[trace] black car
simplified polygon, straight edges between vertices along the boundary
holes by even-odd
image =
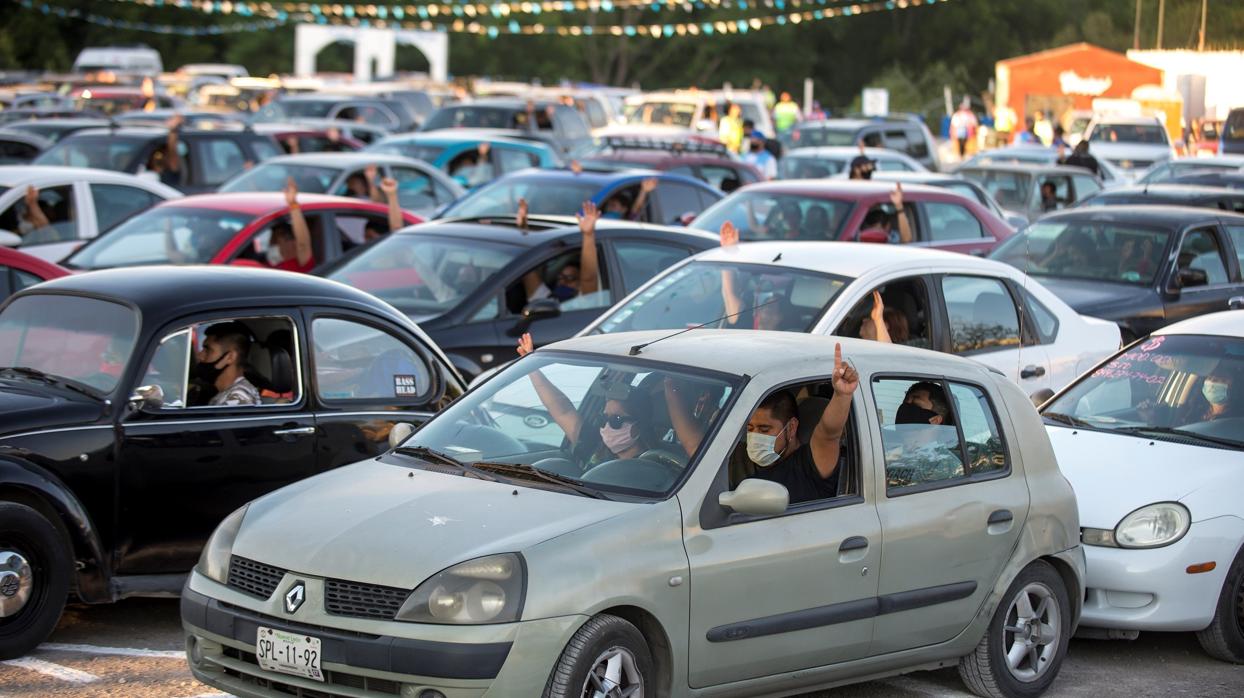
[[[517,339],[524,331],[530,331],[537,346],[570,338],[603,312],[665,268],[691,255],[719,244],[718,236],[695,230],[602,219],[596,224],[601,284],[599,291],[558,302],[554,296],[531,300],[523,279],[533,278],[553,291],[566,265],[578,265],[582,244],[580,231],[572,217],[532,217],[528,231],[516,229],[514,217],[446,219],[413,226],[392,234],[316,273],[374,294],[409,315],[446,351],[455,367],[468,378],[514,358]]]
[[[419,424],[465,389],[461,379],[433,343],[404,315],[366,293],[308,275],[266,270],[220,267],[154,267],[88,273],[57,279],[17,293],[0,308],[0,582],[5,612],[0,619],[0,660],[20,656],[43,640],[55,625],[69,590],[86,603],[105,603],[129,596],[177,593],[211,531],[230,511],[268,492],[311,475],[386,451],[389,433],[397,423]],[[202,404],[217,390],[201,383],[194,353],[212,326],[227,321],[243,328],[249,340],[246,377],[259,393],[259,404],[216,406]]]
[[[1167,205],[1199,207],[1244,213],[1244,191],[1208,186],[1164,183],[1147,185],[1134,185],[1102,191],[1079,202],[1078,206]]]
[[[1192,172],[1180,175],[1170,180],[1170,183],[1208,186],[1235,189],[1244,189],[1244,171],[1209,171]]]
[[[282,148],[269,136],[256,133],[248,129],[204,129],[182,128],[178,130],[178,150],[182,165],[175,179],[166,183],[185,193],[208,193],[251,164],[256,164],[270,157],[285,154]],[[168,129],[161,127],[144,127],[87,128],[64,137],[38,157],[32,164],[82,166],[132,173],[147,172],[157,152],[167,151]]]
[[[452,104],[441,107],[427,119],[420,130],[429,131],[444,129],[486,129],[495,135],[533,138],[547,142],[568,157],[580,157],[590,152],[594,145],[590,132],[590,126],[582,112],[575,108],[555,101],[533,100],[528,112],[528,100],[515,98],[487,98],[465,103]]]
[[[32,134],[45,138],[52,144],[72,133],[89,128],[104,128],[110,125],[109,120],[102,118],[80,117],[59,117],[57,118],[44,118],[19,121],[8,123],[3,126],[4,131],[18,131]]]
[[[1080,208],[1047,215],[995,249],[989,257],[1012,265],[1028,273],[1080,313],[1117,322],[1126,342],[1142,337],[1173,322],[1216,311],[1244,307],[1244,279],[1240,276],[1244,260],[1244,215],[1202,208],[1136,205]]]

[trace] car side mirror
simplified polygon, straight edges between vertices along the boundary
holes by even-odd
[[[860,242],[886,244],[889,242],[889,236],[887,232],[877,229],[867,229],[859,232],[858,239]]]
[[[154,384],[138,386],[129,397],[127,402],[131,410],[135,412],[146,409],[158,409],[162,407],[164,403],[164,394],[161,386]]]
[[[1055,395],[1054,391],[1049,388],[1044,388],[1034,392],[1029,396],[1032,403],[1038,408]]]
[[[22,241],[21,236],[9,230],[0,230],[0,247],[19,247]]]
[[[414,425],[404,422],[400,422],[393,425],[389,432],[388,441],[390,448],[396,448],[410,436],[414,431]]]
[[[744,480],[732,491],[720,493],[718,497],[719,504],[741,514],[754,515],[773,515],[782,513],[787,509],[789,502],[789,492],[784,486],[774,482],[757,478],[749,478]]]
[[[554,298],[540,298],[530,302],[523,308],[522,315],[519,321],[507,331],[507,335],[515,337],[520,336],[530,328],[531,324],[537,321],[559,317],[561,313],[560,303]]]
[[[1184,288],[1209,285],[1208,273],[1200,269],[1182,268],[1178,270],[1177,279],[1177,287]]]

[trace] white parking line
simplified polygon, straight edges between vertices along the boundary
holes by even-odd
[[[151,658],[185,659],[186,654],[181,650],[157,650],[99,646],[84,644],[54,643],[43,643],[37,649],[48,651],[61,651],[91,654]]]
[[[1,661],[0,664],[22,668],[41,673],[66,682],[82,684],[96,682],[99,677],[89,673],[31,657],[23,657],[17,659]]]
[[[888,679],[878,682],[901,690],[932,698],[974,698],[972,694],[947,688],[943,686],[911,677],[904,676]]]

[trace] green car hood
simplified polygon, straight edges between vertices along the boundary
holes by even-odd
[[[625,512],[638,505],[589,498],[577,494],[544,490],[416,469],[370,460],[339,468],[282,489],[251,503],[234,545],[233,554],[299,573],[411,589],[432,575],[459,562],[495,553],[520,552],[538,543]]]

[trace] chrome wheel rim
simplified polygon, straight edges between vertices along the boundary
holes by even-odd
[[[638,669],[634,655],[627,649],[620,647],[612,647],[602,653],[595,661],[585,680],[581,695],[585,698],[644,698],[644,679]]]
[[[1052,590],[1043,584],[1033,582],[1027,585],[1016,594],[1010,602],[1003,631],[1002,643],[1007,667],[1013,677],[1022,682],[1038,681],[1052,666],[1060,644],[1062,630],[1061,613],[1057,599]]]
[[[28,561],[22,554],[14,550],[0,549],[0,618],[8,618],[19,614],[30,599],[34,589],[34,574]]]

